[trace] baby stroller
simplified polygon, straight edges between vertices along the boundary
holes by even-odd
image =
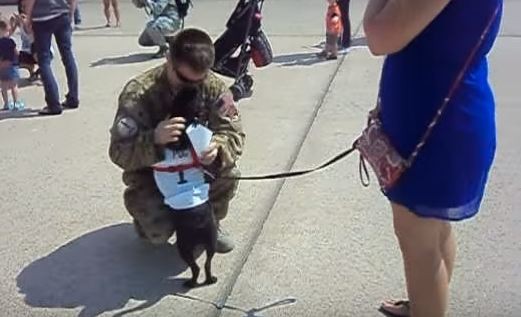
[[[235,101],[251,96],[253,83],[253,78],[248,73],[248,66],[251,59],[255,66],[260,68],[269,65],[273,59],[273,55],[271,45],[266,35],[261,28],[261,12],[264,0],[239,0],[226,25],[226,31],[214,42],[215,50],[215,62],[213,70],[221,75],[235,79],[234,83],[230,88]]]

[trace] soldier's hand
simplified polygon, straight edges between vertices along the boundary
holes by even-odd
[[[207,149],[202,153],[200,160],[203,165],[209,165],[213,163],[217,157],[218,153],[218,147],[216,143],[215,142],[211,142]]]
[[[160,145],[164,145],[169,143],[178,141],[180,136],[181,136],[185,127],[186,120],[181,117],[173,117],[175,118],[166,119],[160,122],[156,128],[154,134],[154,139],[156,144]]]

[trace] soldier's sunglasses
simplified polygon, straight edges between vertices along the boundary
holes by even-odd
[[[193,79],[188,78],[179,71],[177,67],[174,66],[173,69],[175,73],[179,80],[185,84],[192,85],[197,85],[201,83],[206,79],[207,75],[205,73],[205,76],[200,79],[196,80],[191,80]]]

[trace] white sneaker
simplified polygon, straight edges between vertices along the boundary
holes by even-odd
[[[14,103],[14,109],[19,111],[23,111],[25,109],[25,105],[23,101],[16,101],[18,102]]]

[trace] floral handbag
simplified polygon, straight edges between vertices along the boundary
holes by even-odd
[[[394,147],[382,128],[382,123],[379,117],[380,111],[380,99],[378,99],[377,107],[369,113],[368,122],[367,126],[363,131],[360,137],[355,140],[353,147],[357,149],[360,153],[360,173],[362,178],[362,172],[368,175],[365,161],[369,162],[378,180],[381,189],[386,192],[396,184],[403,174],[413,163],[437,124],[442,114],[451,100],[482,43],[485,37],[489,31],[500,9],[498,6],[493,14],[490,20],[484,30],[478,42],[471,52],[460,72],[456,78],[447,96],[443,101],[439,109],[415,148],[409,157],[403,158]],[[365,187],[369,184],[368,177],[366,181],[362,180]]]

